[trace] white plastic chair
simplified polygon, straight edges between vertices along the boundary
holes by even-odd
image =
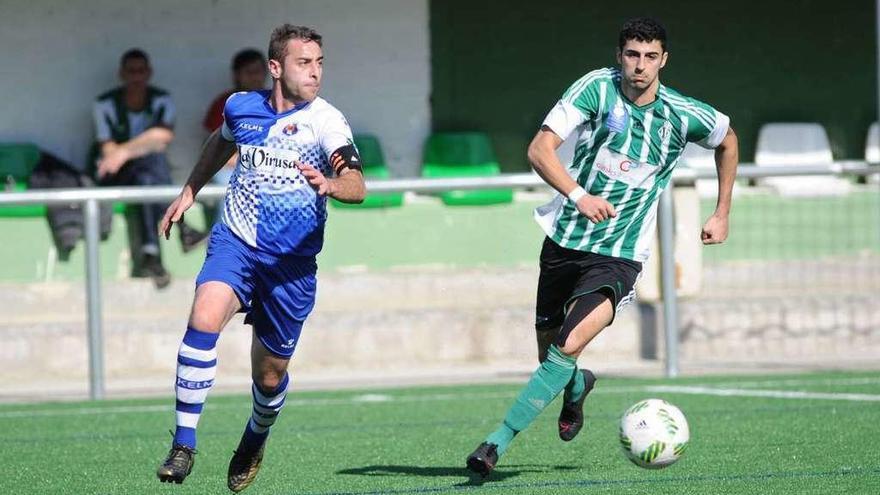
[[[702,198],[716,198],[718,193],[718,185],[716,168],[714,156],[716,151],[712,149],[707,149],[694,143],[689,143],[682,154],[678,166],[688,167],[698,171],[709,171],[716,177],[708,179],[697,179],[695,185],[698,195]],[[733,189],[733,193],[737,194],[740,185],[735,183]]]
[[[759,132],[755,161],[756,166],[790,166],[831,164],[833,160],[829,139],[823,127],[817,123],[773,123],[763,125]],[[846,194],[851,188],[851,183],[839,177],[821,176],[788,176],[759,179],[758,184],[769,186],[784,196],[813,196]]]
[[[865,161],[871,164],[876,164],[880,163],[880,122],[873,122],[869,128],[866,140],[865,151]],[[875,183],[880,182],[880,175],[875,174],[868,176],[868,181],[871,183]]]
[[[875,122],[870,125],[867,135],[865,149],[865,161],[873,164],[880,163],[880,122]]]

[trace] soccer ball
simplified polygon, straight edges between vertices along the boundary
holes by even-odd
[[[632,462],[641,467],[651,469],[658,469],[666,467],[677,461],[687,449],[690,435],[687,421],[682,412],[675,406],[663,400],[657,399],[645,399],[631,406],[621,417],[619,432],[621,445],[625,454]]]

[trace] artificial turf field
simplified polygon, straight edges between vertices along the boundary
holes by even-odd
[[[836,372],[787,375],[667,379],[629,379],[602,377],[586,404],[587,425],[572,443],[563,443],[555,436],[558,398],[530,428],[520,435],[488,480],[472,479],[463,467],[465,456],[495,427],[521,386],[513,384],[430,387],[403,389],[314,392],[292,392],[271,436],[261,474],[245,494],[497,493],[501,494],[604,493],[749,494],[880,494],[880,372]],[[187,494],[226,493],[225,470],[250,409],[250,397],[215,395],[209,398],[200,426],[195,470],[183,485],[159,484],[153,472],[167,451],[173,416],[171,399],[158,399],[0,406],[0,429],[3,433],[0,465],[3,493],[126,494]],[[686,455],[676,464],[661,471],[640,470],[623,457],[618,444],[617,423],[620,413],[635,401],[650,397],[663,398],[679,406],[689,419],[692,440]]]

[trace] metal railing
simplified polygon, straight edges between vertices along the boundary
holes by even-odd
[[[97,400],[104,397],[103,345],[102,332],[101,284],[99,249],[99,202],[143,203],[148,202],[169,202],[179,195],[180,186],[154,186],[150,187],[128,187],[37,190],[11,193],[0,193],[0,205],[56,205],[79,204],[84,206],[87,318],[88,326],[90,397]],[[664,328],[666,346],[665,367],[667,376],[678,376],[678,352],[679,332],[678,305],[675,287],[675,265],[673,249],[673,228],[674,224],[671,187],[660,196],[658,219],[661,265],[661,288],[663,296]],[[367,180],[367,188],[372,193],[401,192],[415,192],[426,193],[456,190],[547,187],[541,178],[533,173],[507,174],[491,177],[460,178]],[[823,166],[799,166],[759,167],[749,164],[740,165],[738,178],[751,178],[805,175],[856,175],[865,176],[880,173],[880,167],[857,161],[841,161]],[[673,184],[692,184],[695,180],[715,178],[715,171],[677,168],[673,176]],[[208,185],[199,194],[199,199],[217,199],[225,196],[225,186]]]

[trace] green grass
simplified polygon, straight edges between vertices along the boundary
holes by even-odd
[[[587,424],[580,437],[568,444],[555,438],[556,401],[532,427],[519,436],[492,476],[485,481],[470,478],[463,468],[464,457],[494,428],[520,387],[516,385],[483,385],[385,390],[292,393],[271,437],[261,475],[246,494],[490,493],[509,494],[605,493],[750,494],[880,494],[880,427],[880,372],[701,378],[666,380],[602,378],[587,404]],[[249,396],[211,396],[199,429],[200,442],[195,471],[182,486],[159,484],[153,472],[167,450],[173,416],[169,399],[0,406],[0,430],[4,431],[0,470],[6,493],[159,494],[225,493],[225,468],[249,411]],[[647,471],[633,466],[620,452],[617,436],[618,415],[631,404],[646,397],[662,397],[679,406],[689,418],[692,444],[681,461],[663,471]],[[788,399],[773,397],[728,397],[653,390],[661,385],[692,386],[699,385],[712,389],[735,388],[745,391],[775,390],[838,394],[822,399]]]
[[[781,260],[844,257],[866,254],[880,255],[880,193],[876,190],[849,193],[844,196],[789,198],[769,194],[739,195],[734,198],[730,218],[730,231],[728,240],[722,245],[704,250],[704,259],[708,262],[742,260]],[[701,213],[703,220],[711,215],[715,207],[715,200],[705,199],[701,201]]]

